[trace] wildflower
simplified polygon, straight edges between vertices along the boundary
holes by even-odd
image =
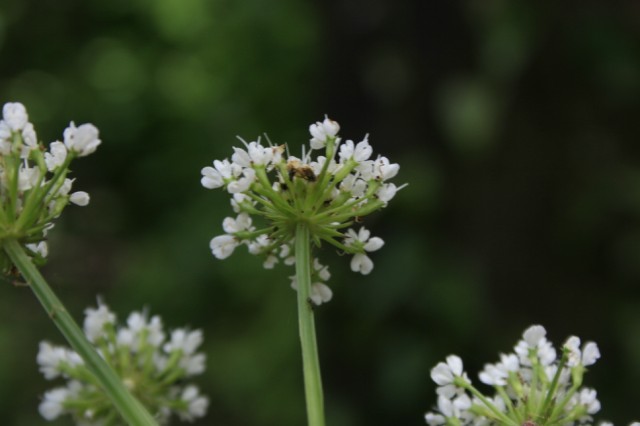
[[[47,420],[54,420],[60,416],[65,410],[64,403],[73,393],[67,388],[56,388],[45,393],[43,400],[39,407],[40,414]]]
[[[160,316],[148,317],[147,312],[131,312],[125,326],[118,327],[115,314],[100,300],[97,308],[85,309],[84,332],[102,356],[118,373],[129,389],[163,425],[168,423],[173,413],[183,420],[192,421],[206,414],[209,401],[194,385],[184,383],[187,378],[205,372],[205,355],[196,351],[203,341],[202,331],[198,330],[177,329],[172,331],[170,340],[166,341],[166,336]],[[72,350],[42,341],[37,358],[40,370],[48,381],[62,376],[67,381],[65,385],[46,392],[39,408],[41,415],[47,420],[53,420],[65,414],[71,415],[78,424],[96,425],[113,424],[119,415],[108,398],[96,385],[95,379],[80,357]]]
[[[479,375],[480,381],[494,388],[494,396],[483,395],[466,377],[461,359],[454,355],[447,356],[446,363],[440,362],[431,370],[431,377],[438,386],[437,391],[438,396],[436,410],[424,414],[427,425],[500,425],[517,426],[533,424],[538,426],[574,424],[594,425],[592,415],[598,413],[601,407],[595,390],[581,387],[585,366],[594,364],[600,355],[597,345],[591,341],[580,349],[580,338],[571,336],[564,345],[560,359],[556,359],[556,351],[546,337],[546,331],[543,326],[535,325],[528,328],[514,348],[514,353],[500,355],[500,361],[495,364],[487,364]],[[636,421],[630,426],[640,426]],[[613,424],[604,422],[600,426]]]
[[[310,145],[312,149],[322,149],[326,144],[328,140],[335,138],[340,128],[339,124],[325,116],[324,122],[317,122],[314,124],[310,125],[309,130],[312,136],[310,140]]]
[[[85,207],[89,202],[89,196],[85,191],[72,192],[73,180],[67,178],[69,166],[73,159],[91,154],[101,144],[97,128],[91,124],[83,124],[77,127],[72,123],[63,131],[64,142],[56,141],[51,143],[48,148],[37,142],[37,136],[24,105],[17,103],[6,103],[3,108],[0,128],[0,243],[7,238],[19,241],[36,264],[43,264],[47,254],[46,241],[47,233],[54,225],[54,221],[69,203]],[[12,265],[4,253],[0,251],[0,269],[5,273],[9,271]]]
[[[324,283],[329,280],[331,276],[327,266],[320,264],[319,260],[316,257],[313,261],[313,268],[311,272],[312,284],[311,283],[310,299],[316,306],[330,301],[333,296],[333,291]],[[297,290],[297,284],[296,275],[290,277],[292,281],[290,286],[295,290]],[[288,249],[284,251],[288,254]]]
[[[248,142],[242,141],[244,147],[234,147],[231,159],[215,160],[212,165],[202,169],[201,185],[209,189],[222,188],[232,195],[231,205],[237,217],[226,217],[222,223],[225,234],[214,237],[209,244],[215,258],[223,259],[229,257],[240,245],[246,245],[251,253],[263,257],[263,267],[270,269],[280,262],[290,265],[294,263],[293,250],[296,226],[300,223],[306,224],[316,248],[324,242],[335,247],[339,252],[351,255],[351,269],[366,275],[372,271],[374,263],[368,254],[381,248],[384,243],[380,237],[370,237],[370,231],[363,227],[357,230],[349,227],[371,213],[384,207],[404,185],[397,186],[387,181],[398,175],[399,165],[382,156],[373,159],[373,149],[367,136],[360,143],[348,140],[343,144],[338,134],[340,125],[326,116],[323,121],[312,124],[309,128],[311,136],[308,149],[303,148],[301,157],[291,156],[286,146],[263,145],[260,140]],[[328,277],[319,276],[319,271],[312,268],[311,302],[318,304],[331,300],[332,293],[326,283]],[[328,270],[323,266],[324,276],[328,275]]]
[[[353,229],[347,230],[347,235],[344,240],[345,246],[362,251],[355,254],[351,262],[351,269],[355,272],[360,272],[365,275],[370,273],[373,268],[373,263],[369,257],[363,252],[371,252],[379,249],[384,245],[384,241],[381,238],[377,237],[370,238],[370,232],[362,226],[357,234]]]

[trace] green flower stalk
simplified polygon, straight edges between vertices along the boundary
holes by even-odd
[[[174,329],[168,340],[160,316],[149,317],[145,312],[131,312],[125,326],[117,326],[115,314],[105,305],[99,302],[98,307],[85,310],[84,332],[105,361],[111,366],[134,395],[153,413],[160,424],[167,424],[174,413],[183,421],[192,421],[205,415],[209,402],[207,397],[200,395],[198,387],[184,382],[192,376],[203,373],[205,369],[205,354],[195,352],[203,339],[201,330]],[[71,415],[78,424],[93,426],[123,425],[121,418],[77,353],[69,349],[41,341],[37,361],[46,379],[52,380],[62,376],[67,381],[65,385],[46,392],[39,408],[41,415],[48,420],[53,420],[65,414]]]
[[[309,425],[317,426],[324,425],[322,389],[313,315],[313,305],[320,305],[331,300],[333,293],[326,283],[330,277],[329,269],[312,254],[313,249],[319,249],[323,242],[336,248],[338,252],[352,255],[350,266],[353,271],[368,274],[373,270],[373,262],[367,254],[381,248],[384,243],[380,237],[371,237],[370,231],[363,227],[356,230],[350,227],[361,222],[365,216],[384,207],[404,185],[399,187],[389,181],[398,174],[399,166],[381,155],[372,160],[373,150],[366,137],[358,143],[348,140],[344,144],[338,136],[339,124],[326,118],[310,126],[310,148],[297,157],[290,155],[286,146],[262,145],[259,139],[248,143],[241,140],[245,148],[235,148],[230,160],[215,160],[212,167],[203,167],[201,183],[207,189],[224,188],[232,195],[231,205],[237,217],[226,217],[222,224],[225,234],[212,238],[210,245],[213,255],[221,260],[229,257],[238,246],[245,244],[250,253],[263,257],[263,266],[269,269],[279,262],[296,266],[296,273],[292,278],[292,287],[298,291],[298,312]],[[321,155],[312,158],[313,151],[322,151]]]
[[[94,152],[101,142],[98,136],[98,130],[91,124],[84,124],[77,127],[72,123],[64,132],[64,141],[51,142],[48,150],[38,142],[33,125],[29,122],[25,107],[19,103],[6,103],[3,108],[3,117],[0,121],[0,268],[5,275],[9,274],[17,279],[24,278],[52,320],[84,361],[100,388],[106,393],[129,424],[144,426],[156,424],[155,420],[130,393],[113,371],[95,351],[69,313],[39,272],[36,266],[44,263],[48,250],[46,240],[47,234],[54,226],[54,221],[69,203],[83,206],[88,204],[90,198],[86,192],[71,192],[73,181],[68,178],[70,164],[75,158],[85,156]]]

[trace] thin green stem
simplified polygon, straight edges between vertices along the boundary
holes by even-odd
[[[548,412],[551,408],[552,402],[556,395],[556,391],[558,387],[559,380],[563,370],[566,364],[568,356],[566,351],[564,351],[557,367],[556,372],[548,389],[547,395],[545,400],[541,406],[538,413],[538,418],[547,418]]]
[[[2,247],[29,284],[45,310],[73,348],[83,359],[90,370],[95,376],[104,390],[124,419],[129,425],[142,426],[157,426],[157,423],[144,407],[130,393],[110,366],[100,357],[66,309],[26,254],[19,242],[13,239],[9,239],[2,242]]]
[[[295,247],[297,293],[299,328],[301,343],[303,363],[303,373],[304,377],[308,424],[310,426],[325,426],[323,395],[315,330],[313,306],[310,298],[311,286],[311,270],[310,239],[308,226],[304,223],[298,223],[296,230]]]
[[[510,398],[505,390],[504,386],[497,386],[496,389],[498,393],[506,405],[508,414],[512,414],[515,418],[516,417],[519,423],[523,422],[523,418],[520,418],[520,414],[515,408]]]
[[[492,413],[499,420],[505,425],[514,426],[518,426],[515,420],[511,419],[505,414],[502,412],[489,400],[479,391],[475,387],[465,380],[457,377],[453,383],[466,389],[473,395],[477,397]]]

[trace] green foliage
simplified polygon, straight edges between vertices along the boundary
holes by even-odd
[[[208,368],[200,388],[211,397],[210,414],[200,425],[300,425],[305,419],[294,297],[285,268],[264,272],[258,259],[240,252],[221,263],[210,255],[207,241],[221,233],[220,223],[228,211],[228,196],[201,188],[199,170],[215,158],[228,156],[237,134],[250,141],[266,131],[272,141],[296,147],[309,139],[305,127],[327,114],[341,123],[345,135],[372,134],[378,150],[401,164],[399,179],[409,183],[386,212],[367,220],[366,226],[385,240],[385,251],[371,255],[377,267],[368,277],[353,276],[343,258],[331,263],[334,301],[316,310],[328,425],[420,424],[434,393],[427,371],[448,353],[464,353],[469,371],[477,371],[529,323],[544,323],[554,343],[571,333],[599,343],[603,355],[600,366],[589,375],[603,405],[602,416],[621,424],[632,419],[640,368],[639,221],[637,119],[640,108],[640,43],[634,6],[594,3],[576,7],[490,2],[293,1],[167,0],[58,1],[8,0],[0,4],[0,91],[3,101],[23,101],[44,142],[56,139],[69,117],[98,126],[103,142],[99,152],[74,166],[73,173],[93,199],[88,207],[68,212],[51,234],[49,263],[43,272],[77,319],[98,293],[118,313],[147,305],[169,323],[204,329]],[[35,367],[38,341],[62,342],[28,290],[0,280],[0,419],[13,426],[43,424],[37,413],[38,397],[47,387]]]

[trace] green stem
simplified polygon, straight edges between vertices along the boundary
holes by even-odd
[[[564,351],[561,358],[555,374],[552,380],[551,384],[548,389],[547,395],[545,400],[541,406],[539,411],[537,414],[537,418],[542,418],[547,419],[548,412],[552,406],[552,402],[556,395],[556,391],[558,387],[559,380],[563,370],[566,364],[568,356],[566,351]]]
[[[308,426],[325,426],[323,396],[315,329],[313,307],[310,299],[311,283],[311,272],[310,239],[308,226],[304,223],[298,223],[296,230],[295,247],[298,313],[303,363],[303,370],[308,422]]]
[[[455,385],[466,389],[473,395],[477,397],[492,413],[503,425],[516,426],[519,424],[515,422],[515,420],[511,419],[505,414],[500,411],[497,407],[472,385],[464,379],[456,377],[454,380]]]
[[[83,359],[86,365],[97,378],[104,390],[124,419],[129,425],[142,426],[157,426],[157,423],[144,407],[129,392],[109,365],[100,357],[66,309],[26,254],[19,242],[13,239],[9,239],[2,242],[2,247],[29,284],[45,310],[73,348]]]

